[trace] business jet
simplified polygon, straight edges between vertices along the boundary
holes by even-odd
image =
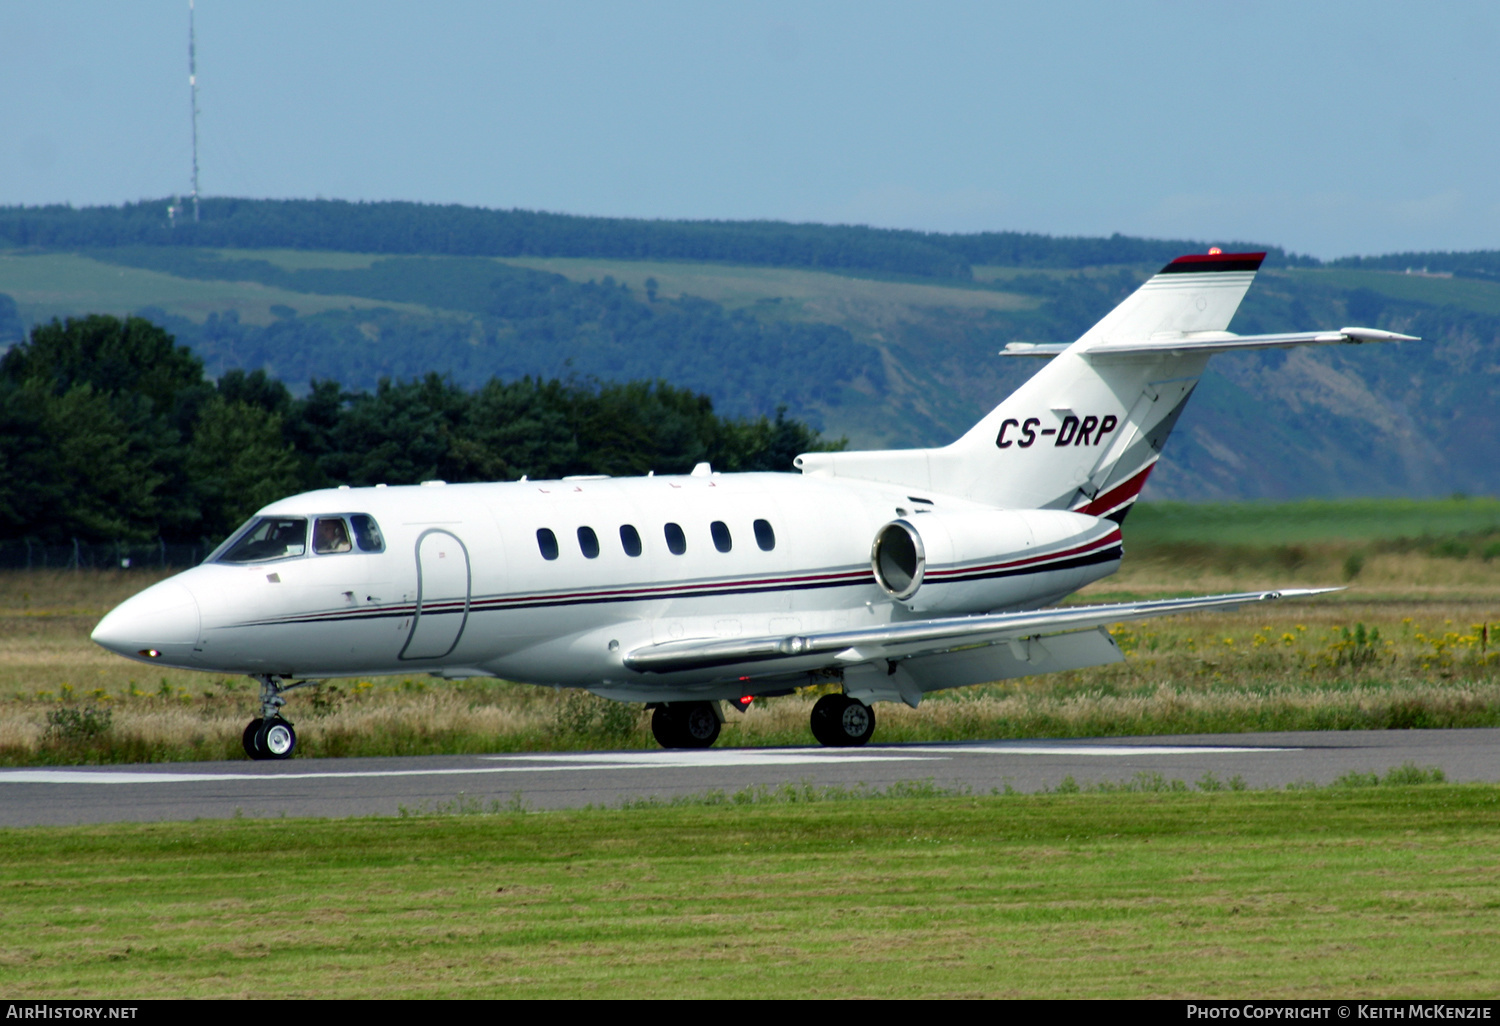
[[[1173,260],[1073,344],[1009,344],[1004,353],[1050,361],[962,437],[942,448],[802,454],[793,473],[718,473],[705,463],[685,475],[333,488],[298,495],[267,505],[197,566],[144,590],[109,613],[91,635],[98,644],[128,658],[164,666],[252,676],[260,685],[260,711],[243,732],[244,751],[253,759],[288,759],[297,745],[293,725],[282,715],[286,692],[334,677],[426,673],[446,680],[481,676],[570,688],[650,707],[654,737],[668,749],[712,746],[730,709],[811,685],[837,685],[811,708],[811,733],[823,746],[862,746],[875,732],[874,703],[900,701],[914,708],[931,691],[1118,662],[1124,657],[1105,627],[1111,623],[1310,595],[1326,589],[1266,591],[1170,600],[1058,607],[1059,600],[1118,569],[1123,553],[1121,527],[1212,354],[1231,351],[1414,338],[1367,328],[1240,337],[1225,331],[1265,255],[1212,251]]]

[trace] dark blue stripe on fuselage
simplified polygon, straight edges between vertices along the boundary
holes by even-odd
[[[793,584],[776,582],[738,586],[699,586],[693,589],[663,594],[651,592],[569,595],[515,602],[494,598],[473,600],[466,606],[469,614],[510,610],[552,608],[571,606],[781,592],[787,592],[858,586],[875,583],[871,575],[823,581],[804,581]],[[931,586],[1075,569],[1121,559],[1124,546],[1117,544],[1109,548],[1057,562],[1004,569],[987,569],[931,580]],[[265,626],[316,623],[321,624],[410,617],[416,614],[416,606],[405,606],[397,609],[364,610],[337,614],[319,613],[296,617],[256,622],[239,626]],[[453,599],[452,608],[422,609],[423,617],[465,613],[462,599]]]

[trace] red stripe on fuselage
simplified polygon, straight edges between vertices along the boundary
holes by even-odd
[[[1142,489],[1155,464],[1154,459],[1153,462],[1119,485],[1107,492],[1099,495],[1082,506],[1076,507],[1072,511],[1094,516],[1100,516],[1136,498]]]

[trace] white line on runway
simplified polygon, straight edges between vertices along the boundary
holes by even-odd
[[[1167,755],[1286,752],[1299,749],[1266,747],[1040,744],[1029,742],[997,742],[988,744],[909,747],[855,751],[844,749],[767,749],[685,750],[603,753],[557,753],[481,757],[487,762],[509,764],[437,769],[238,773],[175,772],[171,771],[29,769],[0,771],[0,784],[169,784],[240,781],[271,782],[275,781],[383,777],[441,776],[581,770],[613,770],[755,766],[787,766],[863,762],[940,762],[957,755],[1052,755],[1108,757],[1143,757]]]
[[[293,780],[464,775],[618,769],[696,768],[707,763],[685,759],[678,762],[601,761],[571,764],[539,765],[533,763],[468,768],[291,773],[194,773],[123,771],[53,770],[22,770],[0,771],[0,784],[51,783],[74,784],[167,784],[199,782],[254,781],[265,783]],[[746,765],[793,765],[823,762],[827,759],[786,757],[778,759],[748,758],[735,761],[721,761],[711,764],[719,766]],[[846,758],[846,762],[898,762],[941,761],[933,756],[873,756]]]
[[[1282,747],[1198,746],[1096,745],[1049,745],[1045,744],[1000,742],[995,744],[933,747],[919,746],[902,747],[901,752],[1007,755],[1047,755],[1121,757],[1168,755],[1262,753],[1297,751],[1302,749]]]
[[[567,762],[616,765],[624,762],[643,767],[701,767],[798,764],[902,759],[912,757],[971,755],[1051,755],[1115,757],[1168,755],[1278,752],[1300,750],[1291,748],[1228,746],[1134,745],[1088,745],[1001,741],[977,744],[905,745],[898,747],[858,749],[726,749],[643,751],[628,753],[545,753],[480,757],[488,760],[531,761],[543,764]]]

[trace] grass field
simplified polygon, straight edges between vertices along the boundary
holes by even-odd
[[[212,312],[236,311],[244,323],[267,324],[276,319],[269,307],[286,304],[305,316],[331,309],[378,307],[430,314],[428,308],[407,304],[375,301],[356,297],[293,292],[250,282],[211,281],[181,278],[158,272],[109,264],[71,253],[21,253],[0,251],[0,292],[13,296],[25,321],[41,321],[99,313],[124,316],[150,305],[201,323]]]
[[[609,275],[644,296],[648,277],[657,280],[660,295],[671,299],[688,293],[735,309],[774,302],[781,316],[839,323],[854,322],[875,330],[883,320],[911,307],[948,307],[974,311],[1034,309],[1040,300],[992,289],[898,281],[881,281],[810,270],[679,262],[564,258],[509,258],[500,262],[557,273],[576,281],[600,280]],[[346,296],[294,292],[257,283],[181,278],[165,273],[109,264],[71,253],[0,252],[0,291],[14,296],[26,320],[76,316],[82,311],[124,315],[150,305],[200,322],[211,312],[235,309],[245,323],[266,324],[276,320],[269,307],[282,303],[306,316],[330,309],[381,307],[419,313],[434,312],[427,307]],[[264,260],[287,270],[317,269],[358,270],[387,257],[377,254],[282,250],[214,250],[226,259]]]
[[[1329,729],[1500,726],[1500,562],[1481,553],[1493,500],[1445,500],[1422,504],[1391,501],[1336,504],[1246,505],[1195,518],[1180,506],[1143,506],[1127,525],[1128,558],[1121,572],[1080,593],[1078,602],[1347,583],[1349,590],[1315,600],[1260,606],[1242,612],[1119,624],[1113,632],[1128,656],[1123,664],[931,694],[916,711],[888,703],[878,707],[880,741],[907,741]],[[155,579],[150,573],[0,573],[0,764],[241,759],[240,735],[256,701],[249,679],[151,668],[110,655],[87,640],[89,631],[106,610]],[[426,754],[654,747],[645,711],[574,693],[486,680],[449,683],[421,676],[339,681],[292,697],[289,713],[308,756]],[[720,745],[806,744],[812,692],[756,702],[747,714],[730,714]],[[1218,520],[1230,544],[1203,542],[1201,522]],[[1295,544],[1256,544],[1273,537],[1307,538]],[[1410,545],[1397,544],[1401,535],[1422,536]]]
[[[1500,499],[1488,497],[1454,497],[1447,499],[1386,499],[1312,500],[1277,503],[1210,503],[1154,502],[1140,504],[1128,517],[1127,540],[1134,548],[1197,542],[1220,546],[1272,546],[1311,542],[1341,542],[1378,545],[1382,551],[1409,551],[1451,540],[1471,539],[1474,544],[1500,537]]]
[[[661,296],[694,295],[735,309],[765,301],[782,301],[794,304],[814,303],[826,314],[840,308],[889,309],[902,306],[937,306],[982,310],[1034,309],[1041,302],[1033,297],[959,285],[878,280],[831,272],[783,268],[699,263],[571,258],[504,258],[504,263],[550,271],[578,281],[602,280],[606,275],[625,283],[638,293],[644,293],[647,278],[656,279]]]
[[[883,793],[821,790],[811,783],[660,805],[539,813],[504,803],[453,802],[388,819],[246,820],[0,830],[0,988],[17,998],[284,997],[947,997],[1492,998],[1500,988],[1500,786],[1437,783],[1422,767],[1372,767],[1323,789],[1237,790],[1238,781],[1145,779],[1040,794],[948,795],[919,780]],[[1214,544],[1174,507],[1143,507],[1126,528],[1131,552],[1121,573],[1082,594],[1082,600],[1347,581],[1352,589],[1317,601],[1117,626],[1125,664],[931,695],[917,711],[881,704],[879,739],[1034,737],[1281,729],[1500,725],[1500,562],[1482,556],[1489,507],[1475,501],[1421,506],[1346,504],[1343,512],[1258,506],[1222,509],[1224,543]],[[0,574],[0,757],[6,764],[240,758],[239,733],[253,703],[248,681],[146,668],[109,656],[86,639],[99,614],[155,578],[149,572]],[[651,746],[643,715],[589,696],[499,683],[392,679],[336,682],[291,704],[306,755]],[[805,744],[809,696],[786,696],[732,715],[721,744]]]
[[[1460,278],[1441,278],[1386,271],[1336,268],[1297,268],[1268,272],[1274,275],[1283,275],[1320,282],[1340,288],[1363,288],[1394,299],[1450,305],[1491,314],[1500,314],[1500,283]]]
[[[1,833],[0,988],[13,998],[302,997],[1304,997],[1494,998],[1500,945],[1500,787],[1431,785],[1327,788],[1319,791],[1071,794],[906,798],[328,821],[251,821],[10,830]]]

